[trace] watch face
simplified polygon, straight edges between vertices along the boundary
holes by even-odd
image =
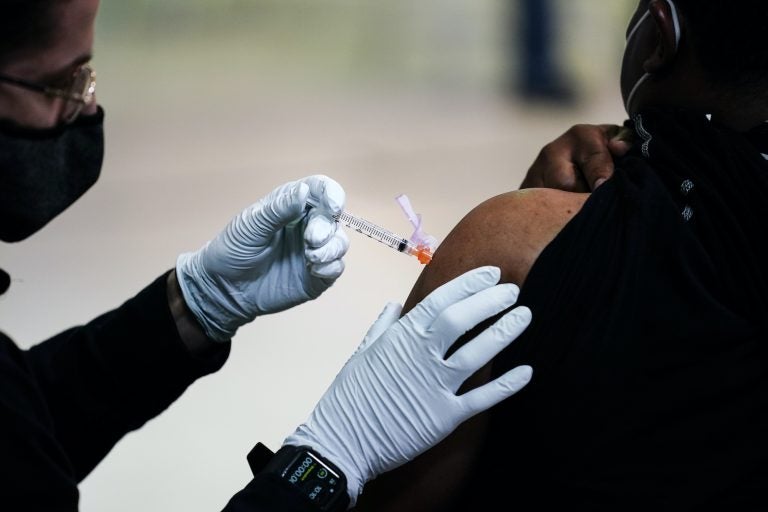
[[[343,480],[337,472],[330,468],[309,451],[303,450],[298,452],[295,458],[287,466],[282,475],[284,479],[295,486],[306,496],[320,507],[323,508],[333,503],[341,493],[345,492],[343,485]]]

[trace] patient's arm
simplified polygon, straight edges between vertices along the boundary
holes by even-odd
[[[500,195],[481,204],[468,214],[452,231],[436,252],[432,263],[425,268],[408,297],[403,314],[437,287],[468,270],[485,265],[495,265],[502,269],[502,282],[513,282],[522,287],[530,269],[541,252],[580,209],[588,195],[545,189],[530,189]],[[487,423],[487,414],[481,414],[465,423],[441,443],[410,463],[381,477],[367,485],[356,509],[366,511],[410,511],[451,510],[452,499],[460,492],[462,484],[476,460]],[[465,388],[470,389],[488,381],[491,369],[488,365],[465,383]]]

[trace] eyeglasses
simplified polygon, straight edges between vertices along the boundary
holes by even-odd
[[[61,98],[65,100],[65,105],[61,115],[63,122],[68,124],[73,122],[85,107],[93,103],[95,98],[96,78],[96,73],[88,63],[76,69],[69,83],[63,88],[54,87],[0,74],[0,81],[43,94],[49,97]]]

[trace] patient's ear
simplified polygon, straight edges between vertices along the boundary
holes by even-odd
[[[668,71],[674,66],[678,53],[679,45],[677,31],[682,30],[669,2],[665,0],[654,0],[649,4],[650,19],[654,26],[656,35],[656,39],[653,51],[649,57],[643,62],[643,68],[647,73],[658,74]]]

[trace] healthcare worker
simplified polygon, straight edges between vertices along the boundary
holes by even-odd
[[[0,506],[2,510],[75,511],[78,507],[78,485],[122,437],[163,411],[195,380],[220,368],[228,356],[231,339],[239,327],[261,315],[278,312],[319,297],[341,274],[348,241],[331,217],[344,207],[344,191],[335,181],[321,175],[285,184],[235,217],[221,233],[196,252],[180,255],[175,266],[120,307],[24,351],[0,333]],[[484,386],[457,397],[458,386],[519,334],[531,319],[527,308],[516,308],[445,360],[447,348],[471,327],[512,307],[518,294],[515,285],[497,285],[500,274],[497,268],[485,267],[465,274],[436,291],[401,319],[399,306],[389,304],[304,424],[288,437],[276,455],[258,445],[249,457],[255,478],[228,503],[226,511],[282,510],[343,510],[353,505],[368,480],[411,459],[439,441],[464,420],[515,393],[529,381],[532,369],[523,365]],[[89,65],[98,0],[6,0],[0,7],[0,234],[0,241],[19,242],[39,230],[89,189],[99,176],[103,156],[102,111],[94,101],[95,75]],[[0,293],[6,293],[11,280],[2,272]],[[317,207],[307,212],[304,207],[310,195]]]

